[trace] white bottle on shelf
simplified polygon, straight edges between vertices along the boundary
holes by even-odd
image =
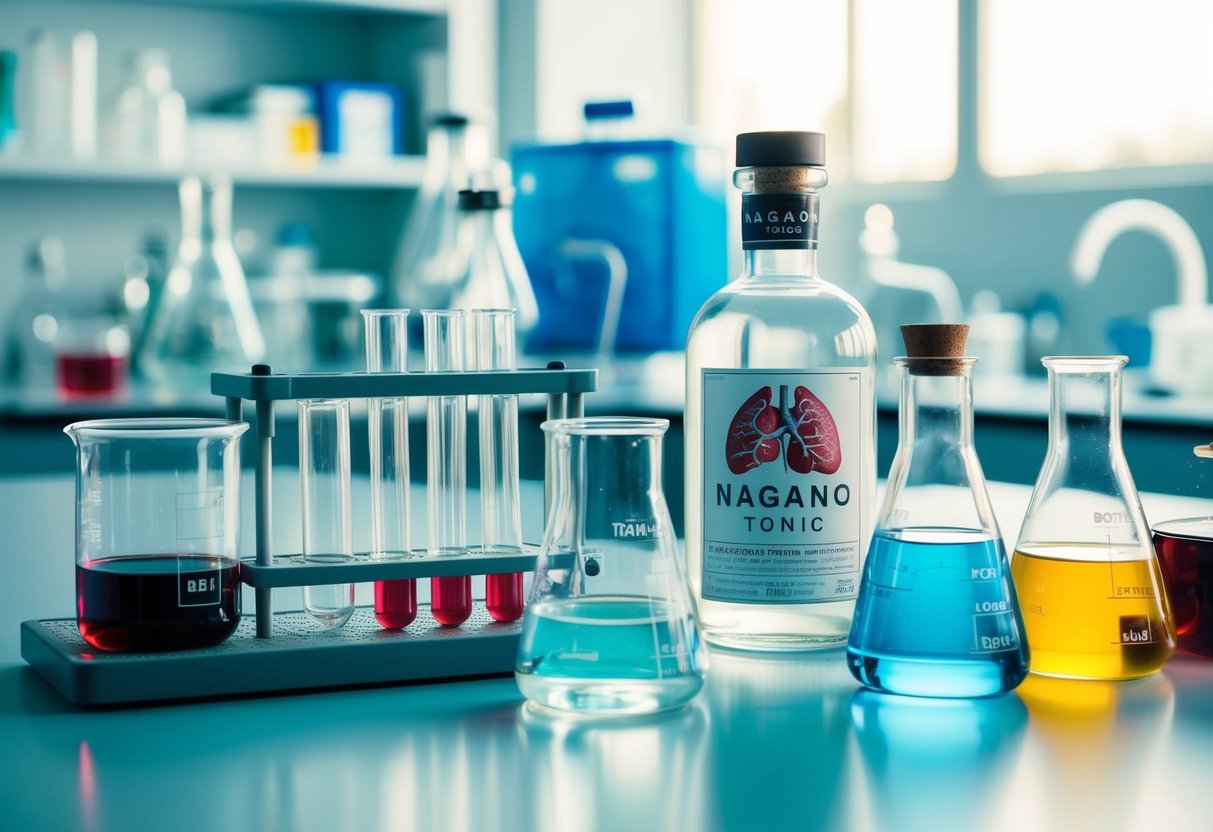
[[[126,82],[110,103],[106,115],[105,148],[108,156],[115,159],[134,162],[141,161],[169,166],[180,164],[184,159],[186,143],[186,109],[183,97],[173,88],[167,53],[158,49],[144,49],[128,54]]]

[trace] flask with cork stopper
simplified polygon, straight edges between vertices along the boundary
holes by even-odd
[[[1027,675],[1029,658],[1022,619],[1002,539],[973,442],[972,371],[977,359],[965,355],[968,324],[917,324],[901,326],[907,354],[893,360],[900,373],[899,440],[861,581],[855,617],[848,642],[847,657],[850,673],[867,687],[891,693],[937,697],[975,697],[997,695],[1015,688]]]

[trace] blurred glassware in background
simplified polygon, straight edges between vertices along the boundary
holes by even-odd
[[[92,32],[37,29],[29,34],[27,41],[27,59],[28,75],[21,118],[23,125],[23,145],[28,152],[50,156],[91,158],[96,152],[97,41]]]
[[[55,237],[46,235],[29,248],[26,263],[26,277],[19,296],[8,318],[5,333],[3,383],[28,387],[50,387],[54,374],[54,342],[66,312],[61,292],[65,277],[63,242]]]
[[[61,324],[55,343],[55,378],[57,391],[66,398],[105,397],[122,392],[127,384],[131,342],[129,331],[124,325],[110,317],[92,314],[85,316],[68,316]]]
[[[15,108],[16,94],[16,75],[18,63],[17,53],[7,50],[0,50],[0,153],[17,146],[19,134]]]
[[[152,161],[167,165],[179,165],[185,156],[186,134],[186,106],[182,95],[173,89],[168,54],[162,49],[142,49],[126,55],[126,76],[123,86],[109,103],[104,118],[104,149],[111,158],[126,161]]]
[[[434,117],[427,136],[426,167],[422,184],[415,197],[395,261],[392,278],[395,295],[400,305],[417,309],[448,309],[466,266],[458,246],[459,212],[459,192],[470,187],[474,173],[488,168],[488,142],[485,127],[460,114],[447,114]]]
[[[137,372],[152,381],[207,390],[211,371],[245,372],[265,355],[265,342],[254,311],[244,273],[231,240],[231,179],[215,174],[204,181],[190,176],[179,183],[182,217],[182,238],[174,264],[169,272],[163,290],[149,311],[146,335],[134,360]]]
[[[1023,376],[1025,359],[1027,324],[1023,316],[1017,313],[1003,310],[1002,302],[995,291],[984,289],[976,292],[971,300],[968,320],[972,328],[969,346],[973,354],[982,356],[982,360],[976,369],[977,376]]]
[[[465,264],[457,289],[451,301],[452,308],[483,309],[515,309],[514,329],[517,344],[524,346],[540,317],[532,286],[513,234],[511,213],[498,190],[464,190],[459,193],[460,222],[457,243]]]
[[[168,270],[168,244],[165,232],[157,228],[145,233],[140,251],[128,257],[123,266],[124,277],[119,299],[117,314],[126,325],[132,336],[132,356],[139,352],[147,332],[148,317],[163,290]]]
[[[935,267],[905,263],[898,260],[900,240],[894,229],[894,212],[886,205],[877,203],[869,207],[864,214],[864,229],[860,234],[861,265],[855,295],[868,311],[877,335],[880,372],[878,391],[886,395],[896,395],[900,375],[890,359],[901,353],[902,342],[899,327],[902,322],[927,323],[955,322],[964,319],[964,309],[956,284],[948,273]]]
[[[275,246],[265,274],[250,277],[249,286],[257,316],[266,339],[266,359],[280,370],[305,371],[312,369],[312,332],[309,322],[308,307],[304,295],[305,284],[312,279],[316,269],[317,254],[311,229],[303,223],[289,222],[279,227]]]

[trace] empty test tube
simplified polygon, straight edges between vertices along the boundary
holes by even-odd
[[[466,395],[430,396],[427,406],[427,551],[432,557],[466,554],[466,432],[467,404]],[[462,310],[423,310],[425,368],[427,372],[465,371],[466,312]],[[456,626],[467,620],[472,611],[471,578],[465,577],[431,578],[431,614],[441,625]]]
[[[352,557],[350,442],[349,435],[349,400],[316,400],[299,400],[299,428],[300,474],[302,494],[303,553],[304,560],[325,563],[342,562]],[[340,627],[351,617],[354,609],[354,584],[342,584],[304,587],[304,607],[308,615],[324,628]]]
[[[371,399],[368,403],[368,416],[372,509],[372,557],[381,558],[401,557],[408,554],[410,526],[408,403],[405,397]],[[367,373],[401,373],[407,371],[407,327],[408,309],[362,309],[365,328]],[[417,615],[416,579],[402,579],[374,582],[374,612],[377,622],[386,629],[400,629],[409,625]]]
[[[485,554],[516,554],[522,551],[521,516],[519,495],[518,423],[517,394],[479,396],[478,421],[480,452],[480,483],[483,541]],[[479,309],[472,312],[475,335],[477,370],[513,370],[517,369],[515,334],[515,309]],[[524,613],[523,573],[486,575],[486,609],[495,621],[516,621]]]

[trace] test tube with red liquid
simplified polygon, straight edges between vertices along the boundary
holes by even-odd
[[[370,452],[372,508],[372,558],[391,559],[405,557],[409,553],[410,515],[408,436],[408,403],[406,397],[372,398],[368,403],[368,436]],[[407,327],[408,309],[362,309],[365,328],[367,373],[402,373],[407,371]],[[415,620],[417,612],[416,579],[378,580],[374,584],[374,613],[377,621],[384,629],[403,629]]]
[[[459,556],[467,553],[466,534],[466,439],[467,397],[463,395],[430,396],[427,406],[427,555],[432,556]],[[423,310],[425,368],[426,372],[461,372],[466,370],[466,310]],[[457,626],[467,620],[472,610],[471,577],[431,577],[431,614],[441,625]]]
[[[522,546],[519,478],[517,394],[481,395],[478,401],[478,419],[480,458],[480,486],[483,538],[483,550],[486,555],[521,554]],[[479,309],[472,312],[475,335],[477,370],[516,370],[515,309]],[[522,573],[486,575],[486,609],[493,619],[500,622],[515,621],[523,615],[524,603]]]

